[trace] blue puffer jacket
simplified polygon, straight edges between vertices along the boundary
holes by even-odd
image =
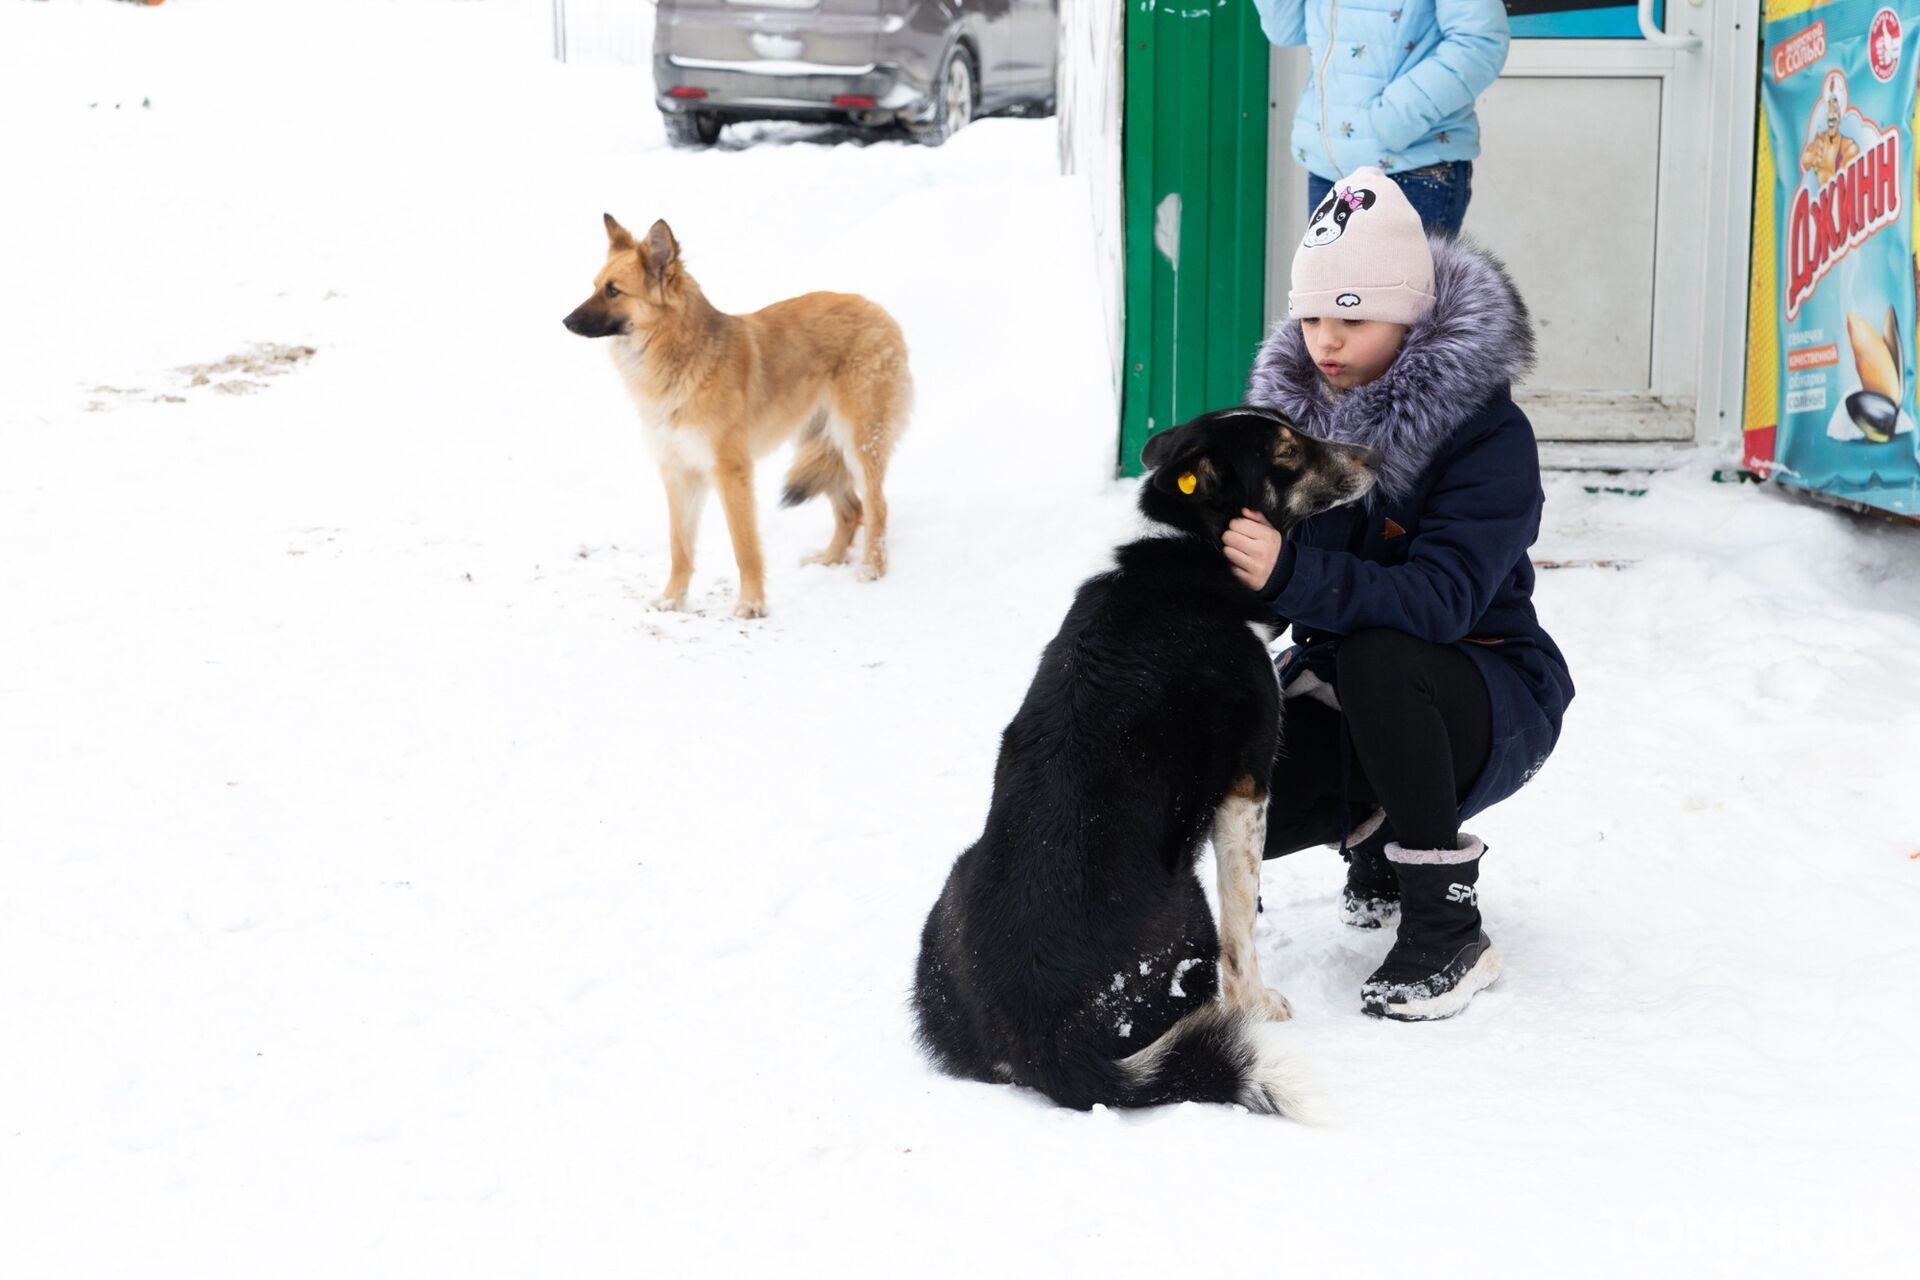
[[[1552,752],[1574,690],[1564,657],[1536,617],[1531,598],[1535,574],[1528,552],[1539,531],[1543,500],[1537,449],[1530,423],[1510,397],[1509,385],[1532,361],[1532,329],[1524,306],[1498,263],[1463,241],[1433,238],[1436,299],[1429,313],[1409,329],[1398,356],[1381,378],[1334,397],[1328,394],[1293,318],[1278,326],[1263,344],[1250,377],[1248,401],[1281,409],[1310,434],[1376,447],[1384,456],[1379,481],[1364,502],[1315,515],[1289,532],[1268,589],[1273,610],[1291,624],[1295,645],[1278,660],[1284,689],[1306,671],[1337,688],[1336,654],[1341,638],[1363,628],[1388,627],[1434,643],[1456,645],[1475,662],[1490,692],[1492,739],[1488,761],[1460,808],[1463,819],[1517,790]]]
[[[1474,102],[1497,78],[1506,60],[1510,36],[1503,0],[1253,0],[1268,38],[1277,45],[1307,45],[1310,77],[1296,110],[1291,142],[1295,157],[1315,174],[1333,181],[1363,166],[1377,166],[1390,174],[1443,162],[1472,160],[1480,153]]]

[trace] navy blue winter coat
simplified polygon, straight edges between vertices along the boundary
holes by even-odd
[[[1394,364],[1376,381],[1337,395],[1327,388],[1305,347],[1297,318],[1282,323],[1263,342],[1250,378],[1249,402],[1281,408],[1310,434],[1377,447],[1384,458],[1379,484],[1364,502],[1314,516],[1290,532],[1267,590],[1275,613],[1292,626],[1294,645],[1277,659],[1284,689],[1309,670],[1330,687],[1335,683],[1334,654],[1341,637],[1369,627],[1393,628],[1431,642],[1457,645],[1473,660],[1487,683],[1491,704],[1491,747],[1487,763],[1461,806],[1462,820],[1513,793],[1543,764],[1557,741],[1574,689],[1564,658],[1537,619],[1531,598],[1535,575],[1528,551],[1537,536],[1543,504],[1537,448],[1530,423],[1510,397],[1510,382],[1532,363],[1532,327],[1523,303],[1498,262],[1462,241],[1434,238],[1436,301],[1426,317],[1411,327]]]

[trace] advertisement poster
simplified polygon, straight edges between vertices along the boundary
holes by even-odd
[[[1836,0],[1823,4],[1777,0],[1767,8],[1757,162],[1746,444],[1747,466],[1774,480],[1906,516],[1920,515],[1920,432],[1916,432],[1916,281],[1914,126],[1920,71],[1920,0]]]

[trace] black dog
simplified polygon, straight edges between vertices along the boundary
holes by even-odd
[[[924,926],[914,996],[920,1044],[940,1068],[959,1077],[1032,1086],[1067,1107],[1146,1106],[1185,1100],[1238,1102],[1263,1113],[1292,1109],[1287,1068],[1259,1027],[1290,1016],[1286,1000],[1262,985],[1252,944],[1269,777],[1277,745],[1279,694],[1266,650],[1272,613],[1234,577],[1220,547],[1224,527],[1245,507],[1259,510],[1282,532],[1311,514],[1359,498],[1372,485],[1380,459],[1372,450],[1306,437],[1275,412],[1241,407],[1204,416],[1150,439],[1142,459],[1154,472],[1141,489],[1140,510],[1162,529],[1116,550],[1116,567],[1082,585],[1003,738],[985,832],[957,861]],[[1215,845],[1222,911],[1217,932],[1193,865],[1207,836]]]

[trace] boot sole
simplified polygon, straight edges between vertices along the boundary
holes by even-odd
[[[1363,1012],[1372,1016],[1405,1022],[1438,1020],[1454,1016],[1463,1010],[1475,994],[1493,984],[1501,974],[1501,959],[1496,949],[1489,947],[1453,988],[1429,1000],[1399,1003],[1363,1001]]]

